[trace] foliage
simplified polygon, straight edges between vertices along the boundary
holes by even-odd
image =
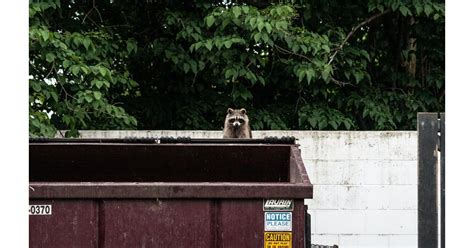
[[[51,135],[57,129],[70,129],[69,135],[75,135],[78,129],[115,129],[128,128],[151,129],[221,129],[226,107],[244,107],[248,109],[253,129],[375,130],[415,128],[417,111],[442,111],[444,107],[444,3],[435,0],[305,1],[117,1],[107,2],[51,1],[30,3],[30,134],[35,135]]]
[[[57,26],[43,16],[45,12],[57,10],[62,7],[58,1],[51,1],[30,4],[30,115],[30,135],[35,136],[51,136],[55,134],[57,128],[72,130],[65,135],[72,136],[77,135],[77,129],[115,129],[136,127],[137,123],[136,118],[127,114],[123,107],[118,106],[117,98],[130,94],[137,83],[131,79],[126,63],[128,56],[136,51],[136,42],[130,39],[124,41],[120,36],[105,29],[90,29],[75,33],[74,28],[68,29],[66,25],[79,25],[72,21]]]

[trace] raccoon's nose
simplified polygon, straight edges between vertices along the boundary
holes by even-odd
[[[236,121],[234,122],[233,123],[234,128],[235,127],[239,127],[240,126],[240,122]]]

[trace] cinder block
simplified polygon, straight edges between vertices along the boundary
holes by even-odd
[[[364,222],[365,216],[364,210],[308,210],[312,216],[311,229],[315,234],[355,234],[363,232],[364,228],[365,220]]]
[[[395,185],[407,185],[405,184],[416,185],[417,183],[417,160],[409,161],[383,160],[376,160],[378,161],[373,161],[366,164],[364,172],[364,184],[372,184]]]
[[[313,178],[312,184],[331,185],[347,185],[362,184],[364,177],[364,168],[356,163],[354,165],[353,161],[329,161],[313,160],[309,160],[312,165],[314,164],[313,175],[310,176]],[[305,164],[308,160],[304,160]]]
[[[342,131],[338,132],[314,133],[314,144],[310,146],[305,145],[305,150],[302,149],[302,155],[304,159],[335,160],[357,160],[364,159],[368,160],[375,159],[406,160],[416,160],[417,156],[417,135],[415,131],[374,131],[354,132]]]
[[[415,161],[372,160],[355,160],[331,161],[308,159],[303,161],[306,167],[312,169],[308,173],[312,183],[325,185],[329,184],[336,185],[417,185],[417,162]]]
[[[416,235],[389,235],[389,247],[392,248],[414,248],[418,247],[418,236]]]
[[[417,210],[417,187],[413,185],[389,185],[385,186],[373,185],[352,186],[336,185],[314,185],[313,198],[308,205],[310,209],[331,209],[354,210]]]
[[[312,231],[316,234],[364,234],[368,235],[411,234],[417,234],[417,210],[318,210],[310,209],[309,211],[312,217]]]
[[[340,235],[339,237],[340,243],[339,247],[343,248],[348,247],[366,248],[373,247],[381,248],[382,247],[389,247],[389,237],[385,235]]]
[[[311,242],[312,244],[323,245],[331,246],[335,245],[339,245],[339,235],[328,235],[324,234],[320,235],[316,234],[312,234],[311,237]]]
[[[417,210],[367,210],[366,213],[364,233],[367,234],[417,234]]]

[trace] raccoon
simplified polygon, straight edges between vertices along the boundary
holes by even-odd
[[[227,113],[225,120],[223,133],[223,138],[252,138],[250,126],[248,117],[244,108],[240,109],[241,110],[236,109],[228,108]]]

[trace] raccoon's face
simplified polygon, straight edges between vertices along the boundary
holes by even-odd
[[[246,110],[243,108],[239,110],[235,110],[231,108],[230,107],[227,111],[226,121],[226,125],[236,129],[239,128],[247,123],[248,123],[248,117],[246,114]]]

